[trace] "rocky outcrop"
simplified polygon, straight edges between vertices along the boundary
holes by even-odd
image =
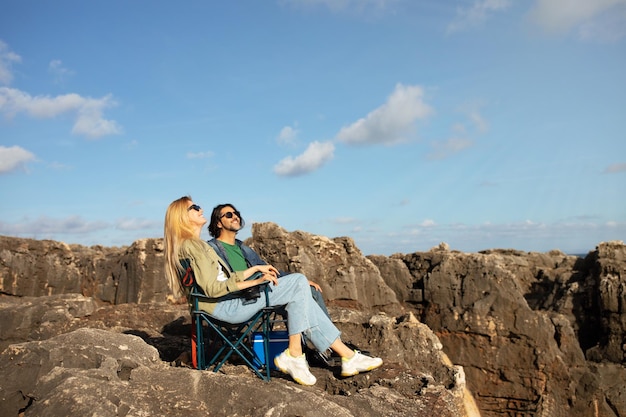
[[[39,297],[23,297],[19,298],[0,296],[0,352],[12,344],[32,340],[43,340],[71,330],[71,324],[80,318],[89,316],[94,313],[98,304],[91,298],[76,294],[62,294],[53,296]]]
[[[421,320],[436,332],[454,363],[462,365],[466,372],[469,384],[484,415],[525,415],[557,417],[562,416],[622,416],[626,414],[626,371],[624,358],[626,335],[625,330],[626,247],[621,241],[601,244],[584,259],[566,255],[557,251],[543,254],[506,250],[496,250],[473,254],[451,251],[444,245],[428,252],[391,256],[404,264],[397,269],[397,275],[406,281],[406,267],[414,278],[411,287],[423,289],[423,301],[416,302],[415,297],[399,298],[414,307]],[[383,260],[381,267],[394,276],[388,260]],[[370,257],[376,264],[381,259]]]
[[[299,231],[289,233],[274,223],[257,223],[252,226],[253,238],[247,242],[266,260],[282,271],[302,273],[314,280],[322,287],[325,299],[332,303],[345,305],[360,309],[371,309],[396,313],[400,311],[396,294],[384,281],[377,267],[363,255],[350,238],[345,237],[331,239]]]
[[[512,250],[493,250],[480,253],[463,253],[450,250],[444,243],[428,252],[367,257],[376,267],[380,277],[397,298],[385,298],[391,304],[375,306],[388,310],[396,300],[407,311],[411,311],[437,334],[451,360],[465,369],[469,386],[484,416],[523,415],[552,417],[569,416],[626,416],[626,385],[619,381],[626,381],[626,261],[626,246],[621,242],[602,243],[584,259],[554,251],[546,253],[529,253]],[[336,264],[328,260],[345,258],[356,251],[350,239],[309,239],[307,233],[295,232],[285,239],[283,230],[272,224],[255,224],[249,243],[274,265],[296,265],[324,287],[332,281]],[[354,280],[366,286],[370,276]]]
[[[591,416],[626,417],[626,246],[621,242],[602,243],[584,258],[566,255],[560,252],[532,253],[510,250],[492,250],[479,253],[463,253],[449,249],[445,243],[427,252],[364,257],[350,238],[328,238],[301,232],[288,232],[273,223],[253,224],[253,234],[247,243],[281,270],[302,272],[321,285],[333,318],[347,339],[385,358],[385,369],[350,379],[337,379],[332,370],[313,368],[319,382],[313,389],[299,387],[278,376],[274,383],[320,396],[307,406],[329,401],[355,415],[454,415],[470,412],[473,392],[482,416]],[[139,240],[127,248],[79,247],[56,242],[0,237],[0,318],[0,348],[10,349],[21,343],[38,343],[88,327],[140,336],[146,344],[155,347],[162,361],[180,363],[179,355],[189,348],[187,314],[184,306],[167,303],[168,293],[162,271],[162,242],[158,239]],[[228,369],[225,376],[243,376],[236,366]],[[24,395],[34,399],[24,415],[28,415],[40,397]],[[267,413],[287,406],[273,402]],[[142,364],[135,369],[158,369],[153,365]],[[112,393],[113,403],[126,404]],[[71,339],[60,338],[54,343],[65,344]],[[470,406],[460,406],[465,398]]]
[[[589,306],[588,314],[583,315],[586,334],[591,335],[586,345],[591,348],[586,352],[590,359],[600,362],[605,361],[626,364],[626,249],[623,244],[613,243],[599,245],[596,251],[590,254],[586,260],[589,270],[583,270],[579,281],[583,284],[576,287],[571,291],[577,291],[578,298],[583,300],[582,310]],[[575,311],[580,315],[585,311]]]
[[[163,239],[143,239],[137,241],[127,248],[109,248],[98,246],[87,247],[46,240],[24,239],[0,236],[0,293],[18,296],[34,296],[55,295],[67,293],[80,293],[108,303],[118,304],[125,303],[145,303],[165,301],[170,293],[163,277]]]
[[[262,382],[243,365],[226,365],[221,373],[203,372],[176,365],[188,355],[190,326],[187,321],[186,306],[154,303],[146,313],[146,305],[103,306],[91,314],[73,306],[83,306],[89,298],[81,296],[29,298],[29,307],[38,311],[47,307],[56,311],[75,312],[62,315],[63,319],[43,322],[51,332],[58,331],[59,335],[38,341],[11,344],[0,357],[0,416],[132,416],[139,415],[162,416],[236,415],[311,416],[404,416],[479,417],[478,412],[466,386],[463,369],[450,363],[441,349],[441,343],[428,327],[409,316],[399,321],[384,314],[368,315],[350,310],[332,309],[337,321],[344,329],[344,334],[353,340],[364,337],[374,342],[370,348],[382,351],[388,361],[381,370],[347,379],[338,377],[338,368],[311,368],[319,382],[313,387],[301,387],[277,372],[269,383]]]

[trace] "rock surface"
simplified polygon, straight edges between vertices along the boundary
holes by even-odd
[[[116,304],[161,302],[167,299],[169,291],[163,277],[163,239],[144,239],[134,242],[130,247],[118,248],[110,248],[99,246],[86,247],[47,240],[24,239],[0,236],[0,292],[16,296],[40,296],[70,293],[79,293],[106,302]]]
[[[441,349],[441,344],[428,327],[409,317],[399,323],[385,314],[372,315],[367,323],[357,323],[367,316],[350,311],[338,312],[339,319],[355,328],[365,328],[369,338],[392,345],[400,344],[400,338],[413,340],[412,355],[391,355],[383,368],[373,372],[346,379],[337,376],[339,369],[312,368],[319,382],[313,387],[299,386],[278,372],[269,383],[263,382],[242,365],[227,365],[222,373],[204,372],[176,365],[181,358],[172,359],[175,354],[188,350],[190,325],[185,322],[186,306],[151,305],[150,311],[142,312],[144,305],[128,304],[121,311],[118,306],[103,306],[96,314],[65,316],[65,320],[56,320],[49,328],[58,330],[61,334],[44,340],[12,344],[0,354],[0,416],[125,416],[267,415],[278,416],[432,416],[478,416],[466,387],[462,368],[450,365]],[[39,299],[55,310],[70,310],[74,304],[82,305],[88,298],[79,296],[68,298],[41,297],[28,301],[34,307]],[[158,323],[169,317],[177,317],[157,331]],[[154,318],[155,311],[161,311],[162,318]]]
[[[185,368],[190,328],[186,306],[171,302],[163,275],[161,239],[143,239],[126,248],[87,247],[0,236],[0,350],[4,350],[0,359],[0,415],[225,415],[249,415],[478,416],[626,416],[626,246],[621,242],[601,243],[583,259],[556,251],[541,254],[502,249],[469,254],[451,250],[444,244],[427,252],[364,257],[350,238],[328,238],[301,232],[288,232],[273,223],[255,224],[248,244],[281,270],[302,272],[322,286],[333,319],[346,339],[386,359],[382,369],[352,378],[340,379],[335,368],[313,367],[318,383],[313,387],[301,387],[278,373],[270,383],[262,383],[243,367],[230,363],[220,375]],[[261,400],[256,411],[241,402],[242,396]]]
[[[565,255],[557,251],[543,254],[496,250],[477,254],[466,254],[441,248],[429,252],[392,256],[406,265],[414,278],[413,287],[423,288],[423,302],[418,304],[419,316],[439,337],[453,362],[464,367],[470,388],[475,395],[483,415],[495,415],[504,411],[510,415],[537,415],[554,417],[576,415],[622,416],[626,414],[626,356],[626,327],[624,323],[626,316],[626,247],[621,241],[601,244],[584,259]],[[612,375],[607,379],[599,370],[598,363]]]

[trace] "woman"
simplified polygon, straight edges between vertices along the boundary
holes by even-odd
[[[186,196],[171,203],[166,212],[164,229],[165,241],[165,271],[175,298],[184,295],[178,276],[183,270],[179,260],[189,258],[197,283],[209,297],[221,297],[269,281],[271,286],[269,305],[285,305],[288,318],[287,324],[289,335],[288,348],[274,359],[276,367],[293,378],[297,382],[304,385],[314,385],[317,379],[311,373],[302,349],[301,338],[302,332],[318,351],[323,352],[330,347],[342,358],[342,376],[350,376],[377,368],[382,365],[382,359],[369,357],[347,347],[340,339],[340,332],[312,298],[307,278],[301,274],[290,274],[278,280],[278,271],[272,265],[256,265],[243,271],[230,272],[216,253],[200,236],[203,227],[207,221],[200,206],[194,204],[190,197]],[[226,298],[214,303],[202,303],[200,307],[216,318],[231,323],[242,323],[266,305],[265,294],[261,291],[261,296],[253,303],[244,304],[241,298]],[[262,277],[252,280],[245,280],[258,272],[262,273]]]

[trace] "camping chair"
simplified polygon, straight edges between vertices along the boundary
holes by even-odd
[[[217,319],[199,308],[199,301],[216,301],[220,298],[212,298],[205,295],[201,288],[197,285],[191,264],[187,258],[180,261],[185,271],[185,275],[180,279],[183,286],[189,290],[188,299],[191,311],[192,329],[192,362],[196,369],[203,370],[213,366],[213,371],[217,372],[233,354],[239,356],[252,371],[265,381],[270,381],[270,363],[272,359],[269,355],[270,332],[276,319],[276,315],[281,313],[282,306],[269,306],[268,295],[268,283],[262,284],[266,297],[266,306],[260,310],[245,322],[237,324],[228,323]],[[264,355],[262,358],[252,347],[253,335],[261,335]],[[259,276],[255,274],[250,279],[254,279]],[[207,350],[211,351],[207,360]],[[264,374],[260,371],[264,366]]]

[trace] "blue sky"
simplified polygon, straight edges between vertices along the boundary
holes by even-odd
[[[165,209],[172,200],[189,194],[208,211],[218,203],[232,202],[241,210],[248,224],[239,237],[250,237],[252,223],[271,221],[290,231],[299,230],[330,237],[350,236],[365,255],[424,251],[445,241],[452,249],[470,252],[493,248],[586,253],[602,241],[626,239],[626,0],[468,0],[462,1],[404,0],[88,1],[0,0],[0,234],[88,245],[125,246],[140,238],[161,236]]]

